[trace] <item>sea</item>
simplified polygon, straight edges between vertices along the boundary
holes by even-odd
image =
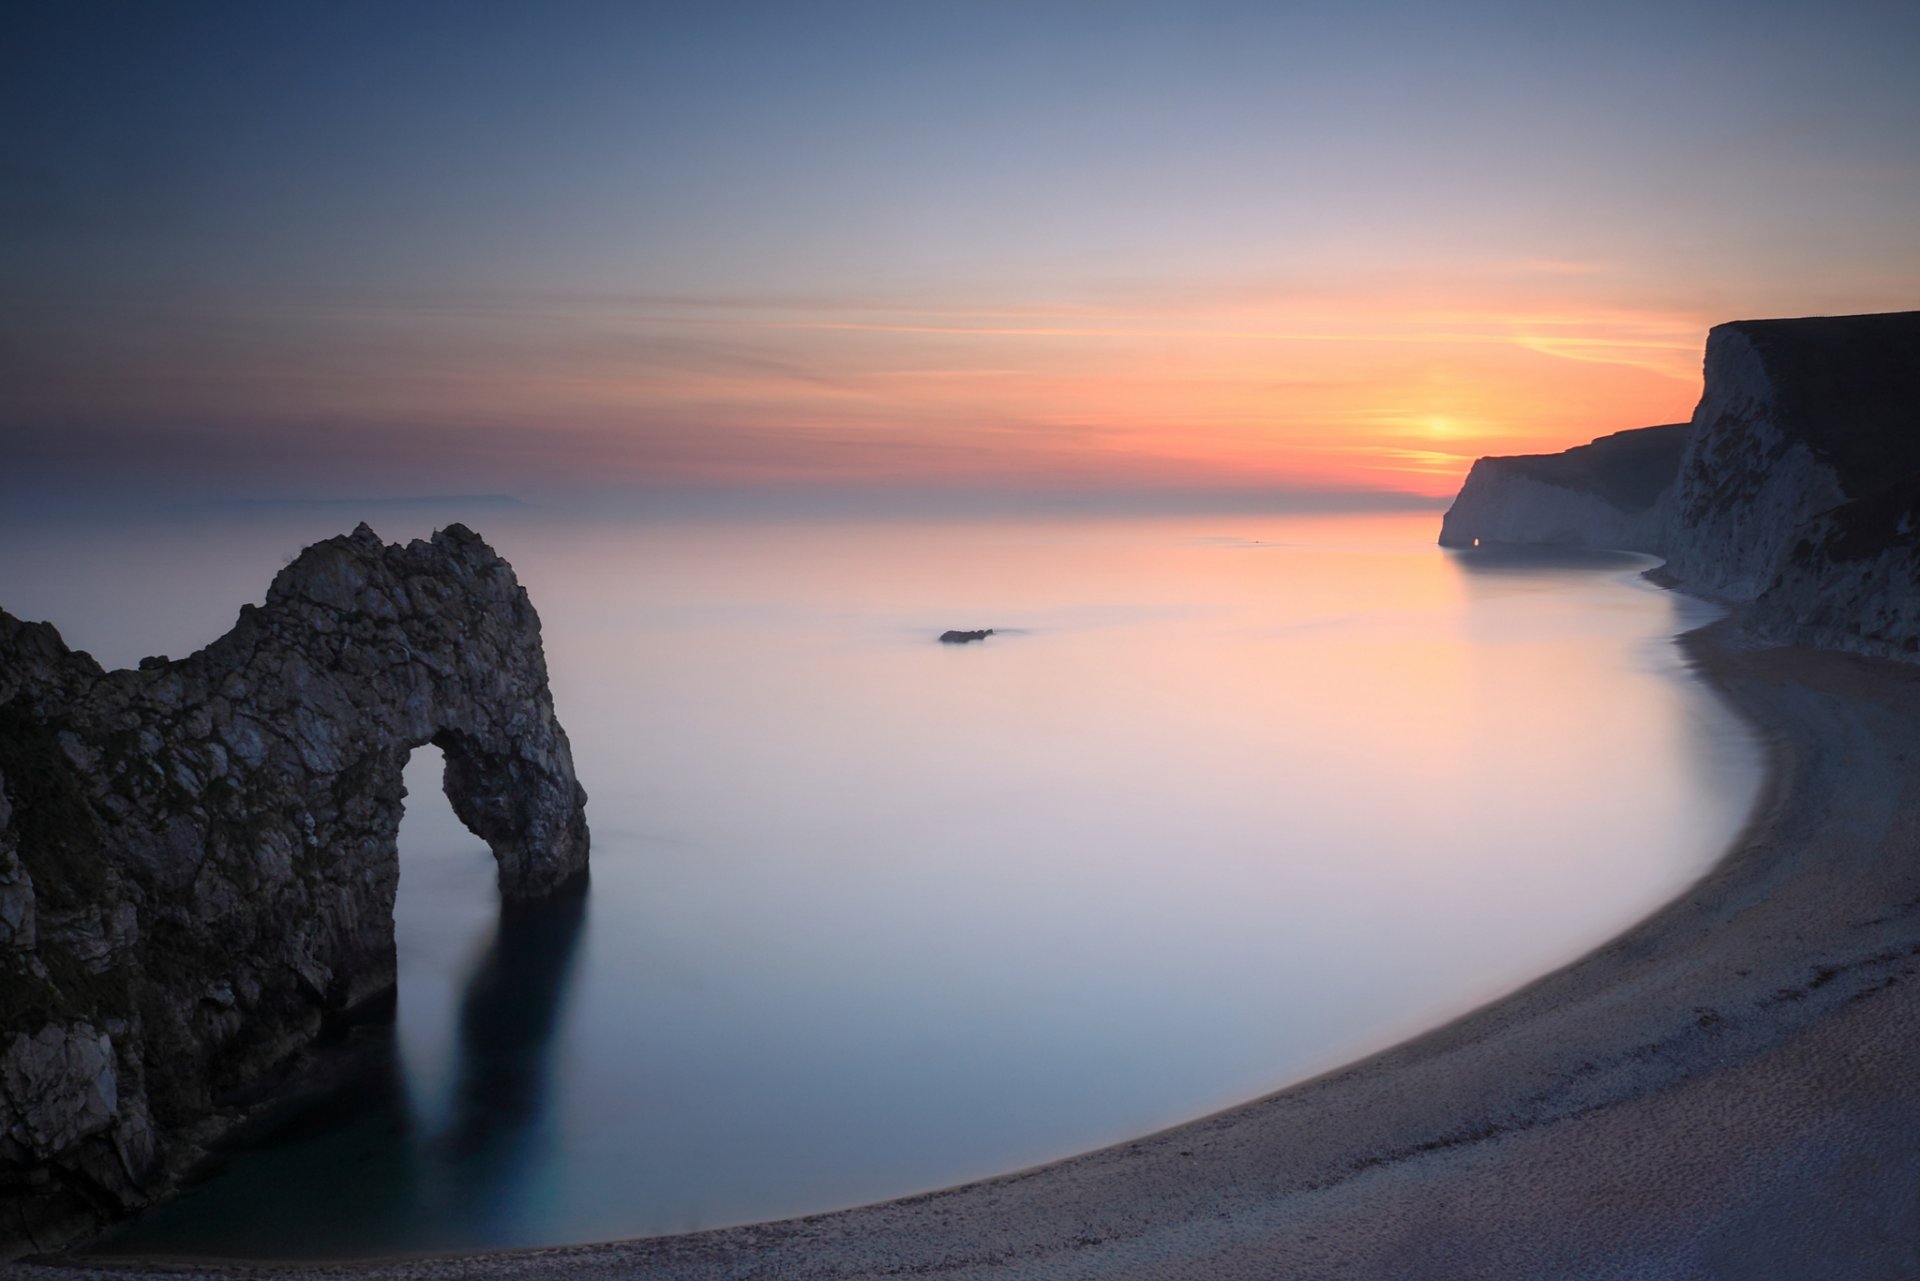
[[[512,563],[540,614],[555,701],[590,800],[592,887],[585,897],[502,914],[490,852],[451,815],[431,746],[413,754],[400,845],[397,1002],[322,1052],[325,1070],[214,1156],[185,1195],[119,1229],[95,1248],[144,1255],[310,1258],[547,1245],[684,1232],[851,1207],[1033,1166],[1146,1134],[1287,1087],[1459,1016],[1581,956],[1681,892],[1729,847],[1757,801],[1764,756],[1756,737],[1691,673],[1676,636],[1715,617],[1712,607],[1648,583],[1645,556],[1441,550],[1437,512],[877,517],[599,513],[499,504],[471,512],[403,505],[199,508],[132,521],[35,524],[0,540],[0,604],[116,667],[193,650],[223,632],[302,545],[366,519],[393,541],[463,518]],[[942,631],[988,628],[984,641],[942,644]]]

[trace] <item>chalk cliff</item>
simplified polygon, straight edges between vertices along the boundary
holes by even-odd
[[[1920,311],[1878,315],[1736,322],[1715,327],[1707,338],[1704,394],[1695,412],[1676,485],[1671,573],[1692,587],[1735,600],[1753,599],[1768,590],[1800,540],[1819,531],[1801,528],[1819,514],[1920,473]]]
[[[1768,639],[1912,659],[1920,644],[1920,311],[1877,315],[1735,322],[1718,326],[1708,334],[1703,395],[1690,423],[1676,431],[1679,447],[1672,483],[1642,510],[1664,513],[1664,529],[1650,536],[1645,526],[1623,522],[1631,507],[1609,489],[1605,504],[1569,485],[1557,507],[1536,477],[1589,468],[1578,457],[1629,432],[1547,458],[1484,459],[1477,462],[1442,528],[1442,544],[1470,547],[1473,537],[1510,542],[1610,546],[1665,554],[1667,576],[1688,590],[1740,607],[1748,627]]]
[[[53,627],[0,615],[0,1258],[140,1205],[161,1191],[247,1088],[312,1038],[328,1018],[390,988],[395,974],[393,919],[403,768],[411,749],[434,742],[446,753],[445,790],[458,816],[493,849],[506,898],[562,893],[581,885],[589,853],[583,793],[551,701],[537,615],[506,561],[458,524],[425,541],[386,546],[364,526],[304,550],[227,634],[192,656],[110,673],[64,644]]]
[[[1454,504],[1444,517],[1439,541],[1445,546],[1470,547],[1476,544],[1528,544],[1622,549],[1657,553],[1663,551],[1671,504],[1672,486],[1679,467],[1686,424],[1672,424],[1617,432],[1558,454],[1482,458],[1475,462]]]
[[[1835,507],[1805,522],[1765,591],[1744,611],[1747,625],[1764,638],[1889,657],[1920,658],[1920,475],[1909,476],[1870,495]]]

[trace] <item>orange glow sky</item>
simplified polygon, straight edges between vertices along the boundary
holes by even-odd
[[[745,7],[734,16],[592,4],[571,24],[479,5],[457,28],[372,5],[201,20],[48,6],[23,25],[29,68],[2,88],[10,118],[35,122],[11,162],[20,199],[0,203],[6,379],[0,381],[0,433],[13,463],[0,489],[246,497],[820,487],[1095,492],[1319,490],[1448,495],[1476,455],[1559,449],[1612,430],[1686,418],[1696,400],[1706,328],[1739,317],[1905,309],[1920,305],[1920,16],[1909,6],[1648,5],[1544,16],[1537,6],[1114,4]]]

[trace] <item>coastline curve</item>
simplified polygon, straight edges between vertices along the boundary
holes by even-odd
[[[295,1265],[67,1258],[0,1267],[7,1278],[167,1275],[327,1278],[764,1277],[1319,1277],[1911,1276],[1920,1273],[1920,1125],[1908,1098],[1920,1047],[1920,775],[1920,671],[1892,662],[1812,650],[1754,648],[1727,619],[1681,638],[1698,674],[1763,735],[1769,778],[1748,828],[1699,882],[1611,942],[1480,1009],[1359,1063],[1149,1137],[956,1188],[855,1209],[683,1236],[459,1256]]]

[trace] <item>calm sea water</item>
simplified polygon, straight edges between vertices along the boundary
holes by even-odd
[[[125,1251],[247,1255],[327,1255],[573,1242],[697,1229],[850,1206],[1003,1172],[1146,1133],[1299,1080],[1448,1019],[1582,953],[1675,894],[1723,851],[1754,802],[1760,755],[1750,735],[1687,675],[1671,638],[1710,612],[1640,581],[1638,557],[1507,563],[1440,551],[1434,515],[869,523],[567,520],[507,511],[466,517],[514,563],[542,615],[556,698],[590,796],[594,884],[587,900],[501,915],[486,848],[458,826],[437,787],[437,752],[416,753],[403,829],[397,1021],[361,1032],[340,1089],[275,1117],[194,1192],[112,1238]],[[0,551],[0,602],[116,666],[209,641],[302,542],[350,527],[354,516],[310,511],[10,539]],[[426,533],[430,518],[389,511],[374,521],[388,539]],[[991,626],[985,644],[942,646],[941,630]]]

